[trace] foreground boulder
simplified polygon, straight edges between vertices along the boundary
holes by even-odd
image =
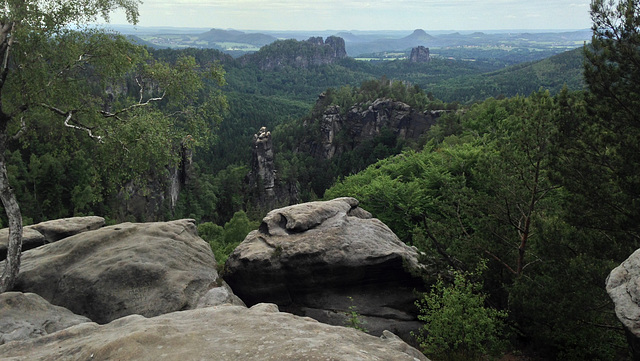
[[[640,360],[640,249],[636,251],[618,267],[612,270],[606,281],[606,289],[615,306],[616,315],[623,325],[627,335],[628,342],[632,352],[634,360]]]
[[[412,276],[411,271],[419,268],[417,251],[401,242],[388,227],[357,206],[359,202],[353,198],[340,198],[326,202],[313,202],[273,210],[264,218],[259,230],[251,232],[229,257],[226,266],[225,279],[237,295],[248,305],[264,302],[276,303],[282,310],[335,325],[345,325],[352,310],[356,310],[366,329],[374,335],[380,335],[384,329],[394,332],[409,341],[411,331],[420,327],[416,314],[414,289],[422,287],[422,281]]]
[[[22,251],[24,251],[41,246],[47,243],[51,243],[67,237],[87,231],[97,229],[105,225],[105,220],[103,217],[91,216],[85,217],[74,217],[43,222],[33,225],[23,227]],[[6,259],[8,243],[9,228],[4,228],[0,230],[0,260]]]
[[[195,308],[201,296],[214,287],[223,285],[215,269],[215,260],[209,245],[197,236],[196,226],[191,219],[178,221],[137,224],[127,223],[82,233],[23,253],[21,271],[17,279],[15,291],[36,293],[52,303],[66,308],[77,314],[85,316],[98,323],[106,323],[123,316],[137,314],[149,317],[180,310]]]
[[[239,306],[212,307],[172,313],[152,318],[146,318],[136,315],[128,316],[105,325],[86,323],[40,338],[0,346],[0,360],[11,360],[170,360],[276,360],[281,361],[296,360],[389,360],[406,361],[427,360],[423,355],[389,333],[382,338],[371,336],[353,329],[325,325],[310,319],[279,312],[273,307],[262,304],[249,309]]]
[[[0,345],[10,341],[19,340],[25,340],[31,338],[44,336],[75,325],[86,322],[91,322],[88,318],[74,314],[70,311],[62,307],[52,305],[41,297],[33,293],[5,292],[0,295]]]

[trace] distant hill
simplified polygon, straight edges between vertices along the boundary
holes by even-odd
[[[348,36],[344,39],[347,43],[346,49],[349,56],[357,56],[363,54],[375,53],[387,51],[405,51],[414,47],[421,46],[430,46],[430,44],[435,38],[421,29],[417,29],[411,34],[405,37],[394,39],[384,38],[366,41],[353,41],[355,36],[355,40],[362,40],[354,35]]]
[[[465,102],[484,99],[489,97],[527,95],[542,88],[548,89],[553,93],[559,92],[565,85],[571,90],[580,90],[584,88],[583,65],[584,57],[582,47],[538,61],[519,64],[497,71],[478,75],[457,77],[432,86],[428,88],[436,97],[445,101],[456,101]]]
[[[246,33],[234,30],[213,29],[198,36],[200,41],[205,41],[209,43],[225,43],[227,42],[253,45],[259,47],[269,44],[277,40],[278,39],[272,36],[260,33]]]
[[[169,47],[161,45],[160,45],[152,43],[153,42],[146,41],[139,37],[134,35],[128,35],[127,37],[131,42],[135,44],[149,47],[155,49],[165,49]]]
[[[423,30],[422,29],[418,29],[408,36],[398,40],[398,43],[402,43],[405,42],[411,44],[415,44],[420,45],[419,42],[425,43],[431,41],[432,41],[436,38],[428,34]],[[414,47],[414,45],[409,45],[409,47]]]

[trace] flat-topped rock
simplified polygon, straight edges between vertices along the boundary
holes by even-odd
[[[36,230],[42,234],[45,238],[47,243],[52,243],[71,236],[84,232],[101,228],[105,225],[105,220],[103,217],[93,216],[86,216],[84,217],[76,217],[52,220],[39,223],[28,227]]]
[[[105,225],[105,218],[96,216],[88,216],[86,217],[76,217],[60,219],[43,222],[33,225],[23,227],[22,252],[26,251],[43,245],[49,243],[55,242],[61,239],[84,232],[100,228]],[[9,228],[4,228],[0,230],[0,260],[6,259],[8,243]]]
[[[326,361],[366,361],[370,360],[421,361],[429,359],[387,331],[383,337],[375,337],[353,329],[326,325],[313,320],[278,311],[274,306],[258,305],[251,309],[238,306],[223,306],[176,312],[148,319],[138,315],[127,316],[105,325],[84,323],[44,337],[0,346],[0,359],[6,361],[29,360],[147,360],[151,361],[166,360],[283,361]]]
[[[386,225],[358,206],[358,201],[353,198],[340,198],[324,202],[312,202],[273,210],[265,216],[259,230],[251,232],[229,257],[225,266],[225,279],[237,295],[248,305],[264,302],[276,303],[283,310],[299,315],[312,317],[322,322],[337,325],[344,325],[353,305],[366,323],[365,327],[374,335],[381,335],[384,329],[391,330],[406,339],[410,339],[410,331],[420,328],[414,303],[416,298],[414,290],[423,288],[423,282],[412,275],[411,269],[420,268],[417,249],[405,245]]]

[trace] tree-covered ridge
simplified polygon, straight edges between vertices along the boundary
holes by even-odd
[[[625,343],[614,315],[606,311],[612,308],[602,282],[612,267],[637,247],[636,243],[619,243],[614,247],[602,232],[576,225],[570,206],[576,197],[557,179],[568,170],[558,165],[558,155],[565,153],[558,141],[562,136],[558,127],[568,112],[581,112],[580,94],[563,94],[553,97],[542,91],[525,98],[521,97],[502,100],[490,100],[472,107],[469,111],[445,117],[432,134],[433,138],[421,152],[406,152],[379,162],[360,173],[346,178],[327,191],[324,197],[352,196],[361,200],[361,205],[391,227],[402,240],[417,247],[428,255],[439,258],[443,266],[462,271],[475,269],[477,264],[486,260],[488,268],[484,275],[485,292],[492,307],[510,312],[509,322],[524,339],[540,348],[541,352],[565,359],[603,359],[615,356]]]

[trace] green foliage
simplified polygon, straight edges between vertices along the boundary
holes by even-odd
[[[233,216],[229,222],[225,223],[224,228],[210,222],[202,223],[198,225],[198,232],[201,237],[210,244],[220,269],[224,264],[229,256],[238,245],[242,242],[249,232],[258,228],[259,222],[251,221],[244,211],[238,211]]]
[[[361,318],[361,316],[356,307],[353,303],[353,298],[349,295],[349,299],[351,304],[348,308],[349,312],[346,313],[347,317],[346,326],[364,332],[369,332],[364,326],[365,322]]]
[[[414,334],[422,350],[426,355],[441,360],[483,360],[487,356],[499,356],[505,349],[506,343],[504,338],[506,330],[505,320],[507,316],[507,312],[496,310],[486,305],[487,295],[482,293],[483,284],[479,279],[486,268],[481,262],[475,272],[467,272],[453,271],[453,282],[447,285],[441,277],[432,287],[430,292],[425,294],[415,303],[420,311],[419,319],[425,323],[418,334]]]
[[[558,128],[567,113],[566,104],[573,104],[573,114],[581,114],[581,94],[561,94],[553,98],[545,91],[530,96],[488,101],[473,106],[467,111],[450,115],[442,124],[450,129],[444,135],[440,127],[422,152],[408,152],[380,161],[357,174],[344,178],[326,192],[325,197],[353,196],[361,201],[360,205],[385,223],[406,243],[416,246],[432,260],[438,260],[442,268],[449,267],[462,271],[474,268],[484,258],[488,258],[484,292],[495,308],[509,310],[509,321],[517,326],[522,338],[546,355],[568,359],[614,359],[624,344],[623,334],[619,332],[603,282],[610,270],[635,249],[635,245],[601,231],[576,226],[573,220],[584,215],[570,206],[582,197],[557,182],[561,170],[558,156],[563,155],[559,139],[564,135]]]

